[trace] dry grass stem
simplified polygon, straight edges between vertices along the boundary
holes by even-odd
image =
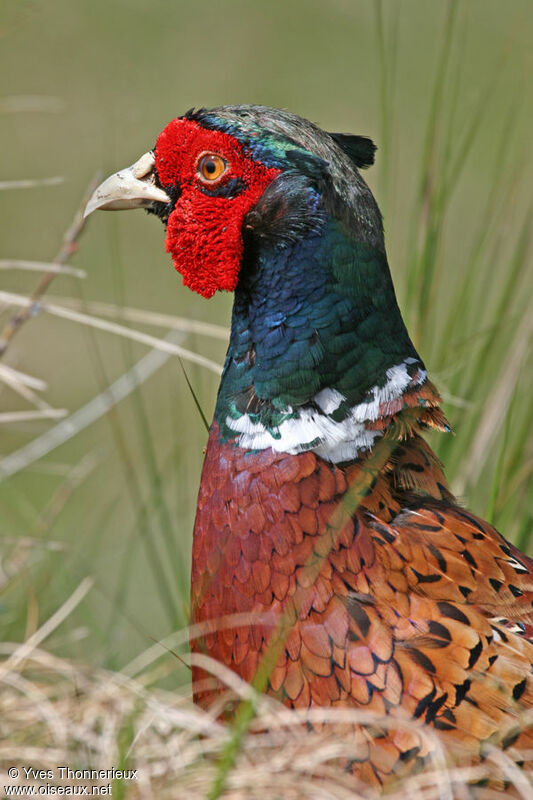
[[[86,271],[66,265],[57,264],[52,262],[33,261],[18,259],[0,259],[0,270],[9,270],[13,269],[25,271],[40,272],[48,272],[54,274],[62,274],[76,277],[81,279],[86,278]]]
[[[69,308],[82,309],[97,315],[123,319],[132,322],[144,324],[198,334],[226,341],[229,336],[229,329],[223,326],[178,316],[165,314],[148,310],[126,307],[108,303],[91,301],[85,302],[69,297],[50,297],[50,301]]]
[[[459,495],[463,494],[468,486],[473,485],[478,481],[482,468],[505,419],[506,410],[508,409],[528,351],[532,344],[533,336],[533,303],[524,315],[514,339],[514,346],[510,348],[511,358],[502,365],[502,369],[491,393],[485,400],[484,409],[479,421],[469,456],[454,482],[455,489]]]
[[[14,651],[5,662],[0,665],[0,680],[3,680],[7,673],[14,670],[30,656],[33,650],[41,644],[70,614],[73,610],[83,599],[92,587],[93,583],[92,579],[85,577],[73,593],[51,617],[33,634]]]
[[[44,302],[37,304],[32,304],[33,308],[32,313],[43,311],[68,320],[126,338],[173,355],[177,355],[183,359],[204,367],[218,375],[222,374],[222,366],[208,358],[181,347],[173,343],[127,327],[116,323],[103,320],[97,317],[49,303]],[[28,299],[21,295],[8,292],[0,291],[0,301],[28,309]]]
[[[49,178],[37,179],[28,179],[5,181],[0,181],[0,190],[6,190],[29,189],[46,186],[54,186],[63,183],[65,179],[61,176],[54,176]]]
[[[0,358],[3,356],[12,338],[22,325],[35,314],[40,300],[47,290],[57,272],[48,270],[41,279],[29,298],[25,303],[22,311],[11,318],[4,327],[0,335]],[[88,200],[101,180],[101,176],[99,172],[91,181],[85,193],[82,201],[74,216],[72,223],[66,232],[59,250],[52,264],[55,268],[64,266],[71,255],[76,251],[78,240],[86,225],[86,220],[83,215]],[[6,186],[6,182],[0,184],[0,188],[22,188],[22,184],[39,185],[39,182],[14,181],[8,182],[16,185]],[[46,185],[50,185],[50,180],[56,182],[63,179],[50,179]]]
[[[171,354],[158,348],[152,350],[102,392],[71,415],[43,434],[37,437],[21,448],[9,454],[0,460],[0,481],[24,469],[52,451],[102,417],[147,380],[161,367],[167,362]],[[182,338],[183,334],[172,330],[163,341],[174,344]]]
[[[17,411],[0,413],[0,424],[7,424],[21,422],[33,421],[47,419],[60,419],[66,416],[68,413],[68,409],[57,409],[51,408],[49,409],[31,411]]]
[[[26,376],[11,368],[6,365],[0,364],[0,383],[2,383],[24,399],[36,408],[42,411],[53,411],[52,407],[30,387],[30,381],[37,383],[40,379],[34,379],[30,376]],[[37,388],[42,391],[42,385],[38,385]],[[24,379],[20,379],[22,375],[24,375]]]
[[[27,374],[5,364],[0,364],[0,380],[4,379],[13,383],[17,383],[36,390],[39,391],[45,391],[47,388],[47,383],[43,380]]]

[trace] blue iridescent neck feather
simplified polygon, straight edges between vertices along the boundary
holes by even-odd
[[[250,450],[271,448],[293,453],[311,449],[331,461],[350,461],[372,446],[381,433],[369,426],[407,390],[426,381],[425,369],[408,336],[398,308],[384,252],[350,238],[342,222],[326,216],[319,231],[315,229],[297,241],[249,247],[235,294],[230,343],[215,413],[222,437]]]

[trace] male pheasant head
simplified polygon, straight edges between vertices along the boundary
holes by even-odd
[[[295,114],[259,106],[227,106],[210,110],[192,111],[170,122],[160,134],[153,151],[144,155],[137,163],[113,176],[97,189],[88,206],[88,214],[97,208],[110,209],[144,207],[159,216],[167,226],[166,247],[186,286],[209,298],[218,290],[235,290],[246,247],[254,247],[259,242],[283,245],[302,236],[311,229],[319,229],[328,213],[343,217],[351,227],[358,230],[361,239],[383,247],[380,214],[371,194],[356,168],[373,164],[375,147],[367,137],[329,134]]]
[[[424,366],[407,333],[397,305],[385,253],[380,211],[359,170],[373,163],[375,145],[365,137],[328,133],[294,114],[258,106],[229,106],[190,112],[170,122],[158,137],[155,148],[131,167],[109,178],[93,195],[87,212],[100,208],[146,207],[166,224],[166,247],[186,286],[209,298],[218,290],[235,291],[231,338],[214,416],[222,437],[250,450],[270,448],[294,453],[311,449],[333,462],[350,460],[374,444],[400,412],[413,423],[434,424],[438,396],[427,380]]]

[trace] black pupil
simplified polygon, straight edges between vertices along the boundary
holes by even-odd
[[[210,174],[214,173],[216,170],[216,165],[214,161],[210,160],[206,162],[205,167],[206,172]]]

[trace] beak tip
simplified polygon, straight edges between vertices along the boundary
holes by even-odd
[[[91,197],[86,205],[84,210],[83,213],[83,218],[84,220],[88,218],[94,211],[96,209],[96,205],[93,200],[93,199],[92,195]]]
[[[99,185],[88,199],[83,214],[83,218],[85,219],[95,211],[99,209],[105,208],[109,200],[105,191],[102,193],[102,186],[105,190],[105,185],[108,182],[106,181]]]
[[[83,215],[84,220],[97,209],[106,210],[113,210],[149,207],[155,202],[170,203],[170,198],[164,190],[154,184],[152,172],[154,161],[153,153],[149,152],[140,158],[135,164],[109,177],[96,189],[87,202]]]

